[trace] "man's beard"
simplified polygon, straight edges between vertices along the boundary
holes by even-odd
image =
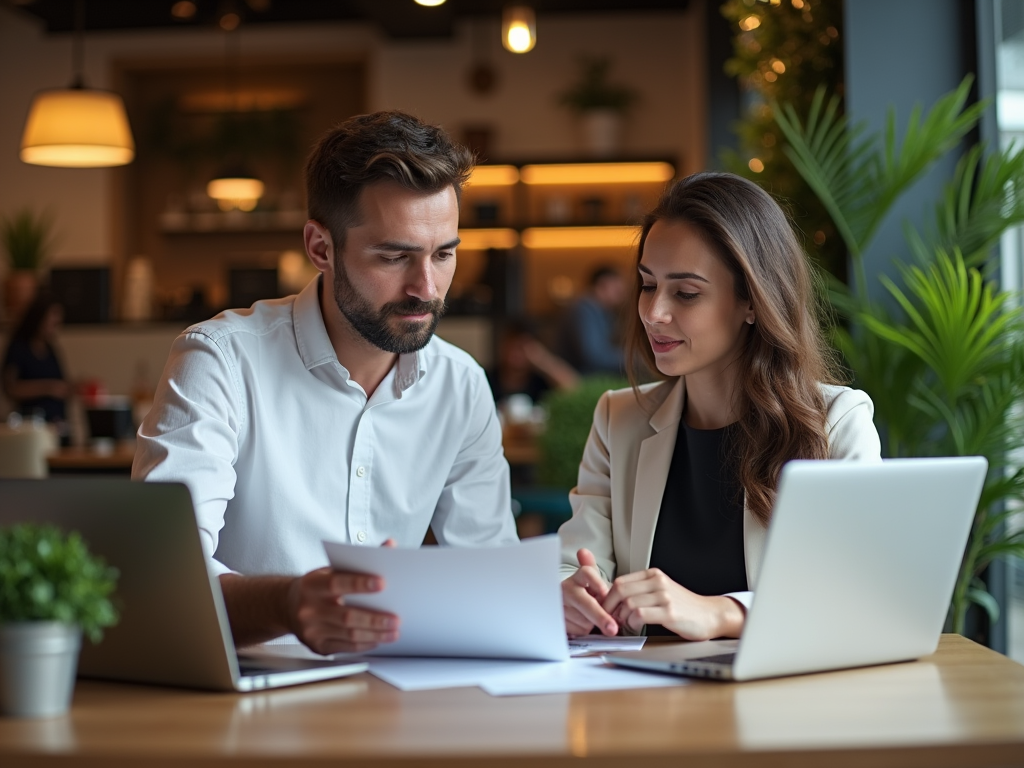
[[[385,352],[400,354],[415,352],[427,345],[447,308],[443,298],[427,302],[411,297],[405,300],[386,304],[375,310],[365,297],[360,294],[350,282],[340,257],[335,257],[334,298],[339,309],[354,329],[367,341]],[[419,315],[429,313],[433,316],[426,324],[401,320],[402,315]],[[392,318],[398,318],[397,328],[388,323]]]

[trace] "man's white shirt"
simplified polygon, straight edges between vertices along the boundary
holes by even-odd
[[[517,541],[511,509],[508,465],[502,452],[501,433],[488,383],[480,366],[466,353],[436,337],[418,353],[404,354],[369,398],[338,361],[326,331],[318,299],[319,277],[296,296],[256,303],[251,309],[229,311],[186,330],[174,342],[153,408],[139,429],[133,479],[185,482],[192,495],[204,550],[214,573],[299,574],[328,564],[321,543],[324,539],[376,547],[390,537],[403,547],[419,546],[429,526],[442,546],[494,546]]]

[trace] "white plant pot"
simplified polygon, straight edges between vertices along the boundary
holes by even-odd
[[[597,158],[607,158],[621,155],[624,120],[623,116],[620,112],[609,109],[595,109],[583,113],[581,119],[585,149],[590,156]]]
[[[79,626],[50,621],[0,623],[0,715],[20,717],[53,717],[66,713],[70,706],[74,687],[81,638]]]

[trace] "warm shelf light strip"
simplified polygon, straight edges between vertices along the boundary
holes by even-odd
[[[587,227],[546,227],[528,228],[522,232],[522,242],[525,247],[533,249],[597,248],[611,248],[632,247],[636,244],[640,228],[627,226],[589,226]]]
[[[673,178],[675,171],[671,164],[663,162],[647,162],[645,163],[606,163],[527,165],[521,169],[521,178],[524,183],[533,185],[574,184],[639,183],[648,182],[666,182]]]
[[[516,246],[520,240],[518,234],[514,229],[500,228],[488,228],[486,229],[460,229],[459,234],[461,242],[457,249],[470,251],[485,250],[490,248],[505,249],[510,249]]]
[[[476,166],[467,184],[473,186],[510,186],[516,184],[520,178],[518,169],[511,165],[492,165],[490,166]]]

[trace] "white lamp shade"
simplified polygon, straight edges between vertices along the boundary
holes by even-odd
[[[38,93],[31,106],[23,135],[20,157],[26,163],[49,166],[70,167],[99,167],[123,165],[132,161],[135,153],[134,143],[121,97],[113,92],[81,88],[44,90]]]

